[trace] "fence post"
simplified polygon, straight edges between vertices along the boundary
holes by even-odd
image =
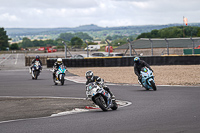
[[[194,40],[191,38],[193,37],[189,38],[192,40],[192,46],[193,44],[192,48],[193,46],[192,51],[193,56],[195,54],[194,49]]]
[[[167,53],[169,56],[169,43],[166,37],[165,40],[167,44]]]
[[[149,40],[151,44],[151,51],[153,57],[153,43],[150,37]]]

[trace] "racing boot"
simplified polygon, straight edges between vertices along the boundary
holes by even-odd
[[[56,77],[54,72],[53,75],[53,81],[56,81]]]
[[[138,82],[140,85],[142,89],[143,86],[140,81],[139,79]]]
[[[115,95],[111,92],[110,91],[111,99],[114,100],[115,100]]]
[[[29,71],[30,75],[31,74],[32,68],[30,66]]]

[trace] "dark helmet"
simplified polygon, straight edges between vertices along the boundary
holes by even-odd
[[[40,57],[39,56],[38,54],[36,57],[37,62],[38,61]]]
[[[140,58],[139,57],[135,57],[134,60],[135,63],[139,63],[140,62]]]
[[[87,71],[85,75],[87,80],[93,80],[93,72],[91,71]]]

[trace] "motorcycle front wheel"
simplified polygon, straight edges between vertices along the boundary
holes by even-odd
[[[103,97],[102,96],[98,96],[100,97],[96,99],[96,104],[104,111],[108,111],[106,103]]]
[[[118,106],[115,100],[113,100],[113,107],[110,108],[113,110],[117,110]]]
[[[154,82],[152,81],[150,81],[151,85],[151,86],[155,92],[157,89],[157,88]]]
[[[64,85],[64,75],[62,75],[61,80],[61,85]]]

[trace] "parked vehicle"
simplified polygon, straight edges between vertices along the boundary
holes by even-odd
[[[90,55],[93,55],[91,56],[97,57],[101,57],[114,56],[124,56],[124,54],[122,53],[111,52],[110,54],[107,52],[96,52]]]
[[[87,57],[87,54],[79,54],[72,56],[71,59],[82,59]],[[93,57],[94,56],[89,55],[89,57]]]
[[[145,67],[143,67],[140,72],[140,74],[142,77],[141,83],[146,90],[153,89],[155,92],[157,89],[157,88],[155,84],[153,73],[151,70]]]
[[[110,56],[125,56],[123,55],[125,54],[121,53],[112,52],[111,54],[110,52]]]
[[[59,66],[58,70],[56,72],[56,78],[54,80],[55,85],[62,84],[60,85],[64,85],[65,77],[65,73],[67,69],[66,69],[64,65],[60,65],[62,66]]]
[[[97,52],[90,54],[94,57],[103,57],[108,56],[108,52]]]
[[[32,68],[31,73],[32,79],[38,80],[37,79],[40,73],[42,68],[39,61],[35,61],[35,62]]]
[[[88,45],[88,50],[93,51],[98,51],[100,49],[100,45]],[[87,50],[87,47],[84,49]]]
[[[89,83],[86,87],[86,94],[88,98],[89,99],[91,100],[97,105],[104,111],[106,111],[111,108],[113,110],[117,110],[118,106],[115,100],[116,99],[111,99],[111,95],[106,91],[105,91],[101,85],[97,85],[97,83],[96,82],[93,82]]]

